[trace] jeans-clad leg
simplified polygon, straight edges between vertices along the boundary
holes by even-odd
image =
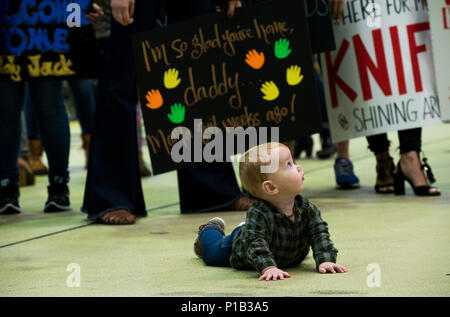
[[[80,123],[82,134],[90,134],[91,132],[95,106],[94,85],[92,80],[88,79],[69,79],[68,82],[70,86],[73,95],[74,103],[77,114],[78,119]]]
[[[2,152],[0,162],[0,180],[1,186],[6,186],[9,184],[18,185],[18,171],[17,162],[20,144],[21,126],[21,112],[24,99],[24,83],[6,82],[0,82],[0,94],[1,98],[0,107],[0,148]]]
[[[39,124],[39,128],[44,148],[46,152],[49,165],[49,182],[67,183],[69,179],[68,164],[70,145],[70,131],[67,113],[64,103],[62,85],[62,81],[50,81],[40,80],[31,82],[29,84],[32,107],[34,106],[37,113]]]
[[[225,237],[219,229],[215,226],[208,226],[203,229],[200,235],[200,240],[202,247],[202,258],[205,264],[212,266],[229,267],[230,265],[229,261],[231,254],[233,240],[237,233],[241,230],[241,226],[237,227],[233,231],[230,235]]]

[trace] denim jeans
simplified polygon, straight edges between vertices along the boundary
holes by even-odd
[[[28,83],[30,96],[39,116],[39,129],[42,135],[43,146],[47,154],[49,165],[49,181],[68,182],[69,177],[68,166],[68,162],[70,143],[70,135],[69,124],[67,115],[63,100],[62,85],[62,81],[54,81],[39,80]],[[2,154],[0,161],[0,181],[8,179],[10,183],[17,184],[18,180],[18,174],[17,161],[19,153],[21,130],[21,113],[24,102],[25,90],[25,83],[9,82],[0,82],[0,147]]]
[[[95,106],[94,85],[92,79],[69,79],[68,81],[73,97],[78,119],[80,123],[82,134],[91,133],[93,119]],[[28,139],[40,139],[39,122],[39,118],[36,107],[34,106],[29,93],[29,89],[25,88],[25,102],[24,109],[26,117],[28,137]]]
[[[83,134],[91,133],[95,106],[95,102],[94,85],[93,80],[89,79],[69,79],[68,82],[71,88],[73,96],[78,119],[80,123],[81,129]]]
[[[233,241],[237,233],[241,230],[242,226],[239,226],[233,230],[233,231],[230,235],[225,237],[219,229],[215,226],[208,226],[203,229],[200,235],[200,240],[202,247],[202,258],[205,264],[212,266],[226,267],[230,267],[230,259]]]

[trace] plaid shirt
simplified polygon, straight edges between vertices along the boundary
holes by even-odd
[[[234,238],[230,260],[231,266],[238,269],[253,268],[261,272],[267,267],[274,266],[279,268],[296,266],[305,258],[311,246],[317,269],[322,262],[336,262],[338,250],[334,248],[333,243],[330,239],[327,223],[321,219],[320,210],[305,198],[299,195],[295,199],[294,209],[295,215],[295,221],[290,220],[284,213],[267,201],[259,200],[250,207],[247,213],[246,223]]]

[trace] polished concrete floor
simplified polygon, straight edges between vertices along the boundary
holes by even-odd
[[[338,262],[349,269],[348,273],[323,275],[316,272],[311,254],[300,266],[287,270],[293,278],[274,282],[259,282],[257,271],[238,271],[231,268],[206,267],[193,253],[193,244],[198,226],[214,216],[220,216],[227,221],[227,234],[246,217],[244,212],[227,212],[187,215],[180,215],[178,202],[177,179],[175,172],[142,179],[148,211],[148,217],[139,219],[135,226],[109,226],[89,223],[84,214],[79,211],[84,193],[85,171],[78,126],[74,124],[72,128],[72,143],[70,161],[71,181],[70,186],[73,211],[59,214],[44,214],[42,210],[46,199],[46,177],[38,177],[36,186],[22,188],[20,202],[24,213],[18,215],[0,216],[0,296],[450,296],[450,125],[444,125],[424,128],[423,146],[443,195],[439,197],[415,197],[408,186],[406,197],[376,195],[373,188],[375,180],[375,159],[368,150],[365,138],[351,140],[350,152],[362,187],[356,190],[340,191],[335,189],[333,166],[334,160],[300,159],[300,164],[304,167],[306,188],[303,194],[321,208],[323,218],[329,223],[331,237],[339,251]],[[390,133],[392,155],[398,160],[398,141],[396,133]],[[319,150],[318,139],[315,134],[315,150]]]

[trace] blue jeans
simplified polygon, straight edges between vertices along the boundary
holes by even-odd
[[[74,103],[78,119],[80,123],[82,134],[91,133],[95,106],[94,85],[91,79],[69,79],[68,81],[73,95]],[[28,86],[25,90],[25,102],[24,109],[26,117],[28,138],[33,140],[40,139],[39,122],[39,118],[36,107],[34,106],[30,96]]]
[[[69,124],[67,115],[63,100],[62,85],[62,81],[53,81],[39,80],[28,83],[30,97],[36,109],[39,116],[39,129],[42,135],[43,146],[47,154],[49,165],[49,178],[51,184],[54,181],[67,183],[69,179],[68,164],[70,141],[70,135]],[[0,147],[2,155],[0,162],[0,180],[8,179],[11,184],[18,184],[18,174],[17,161],[19,153],[21,130],[21,112],[24,104],[25,88],[25,83],[21,82],[0,82],[0,94],[1,98],[0,107]]]
[[[230,259],[233,241],[237,233],[241,230],[242,226],[239,226],[233,230],[233,231],[230,235],[225,237],[219,229],[215,226],[208,226],[203,229],[200,235],[200,240],[202,247],[202,258],[205,264],[212,266],[226,267],[230,267]]]

